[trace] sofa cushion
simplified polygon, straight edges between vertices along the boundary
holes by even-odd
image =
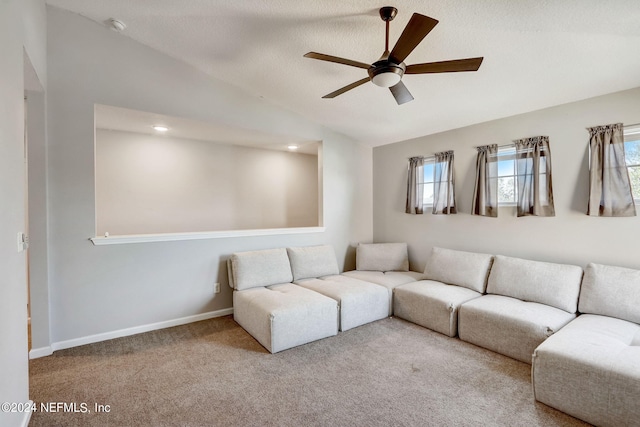
[[[570,313],[576,313],[583,271],[581,267],[570,265],[541,262],[497,255],[494,259],[487,285],[487,293],[501,295],[519,299],[525,301],[535,302],[552,306]]]
[[[535,350],[532,369],[532,379],[534,394],[536,400],[593,424],[601,426],[637,426],[640,418],[640,347],[634,344],[636,338],[640,333],[640,326],[634,323],[606,316],[582,314],[544,342]]]
[[[233,253],[229,262],[231,269],[229,276],[230,278],[230,285],[236,290],[240,290],[252,288],[292,282],[293,278],[287,252],[284,248],[274,249]]]
[[[338,307],[336,301],[313,291],[290,283],[249,289],[242,292],[233,292],[234,320],[239,324],[261,344],[268,350],[273,353],[323,338],[336,335],[338,331]]]
[[[406,243],[387,243],[365,244],[360,243],[357,247],[356,254],[356,270],[381,271],[409,271],[408,250]]]
[[[400,285],[417,281],[423,279],[423,274],[418,272],[410,271],[389,271],[385,272],[375,271],[364,271],[355,270],[342,273],[342,275],[381,285],[391,290]]]
[[[393,315],[393,292],[396,287],[422,279],[423,277],[422,273],[410,271],[390,271],[386,272],[376,271],[365,271],[353,270],[342,273],[342,275],[348,277],[353,278],[372,283],[385,287],[389,293],[389,315]]]
[[[457,336],[458,326],[458,310],[462,304],[472,299],[480,297],[481,293],[459,286],[450,285],[437,281],[423,280],[399,286],[394,289],[394,315],[398,317],[452,337]]]
[[[427,279],[464,287],[475,291],[481,293],[485,292],[487,280],[493,259],[492,255],[487,254],[467,252],[434,247],[426,264],[424,274]]]
[[[296,281],[295,284],[327,296],[337,301],[340,315],[340,330],[345,331],[352,328],[387,317],[389,313],[389,297],[388,290],[379,285],[340,275],[319,279],[313,278]]]
[[[610,316],[640,324],[640,270],[589,263],[585,271],[579,305],[579,312],[585,313]]]
[[[321,276],[334,275],[339,274],[339,268],[333,247],[329,245],[321,245],[323,246],[301,247],[287,248],[287,253],[289,257],[292,272],[294,280],[299,280],[307,278],[316,278]]]
[[[574,319],[576,315],[551,306],[534,302],[526,302],[519,299],[498,295],[485,295],[464,303],[460,306],[458,316],[458,334],[460,339],[530,364],[534,350],[547,338]]]

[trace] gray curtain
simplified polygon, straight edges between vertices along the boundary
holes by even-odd
[[[455,195],[454,168],[454,155],[453,151],[435,153],[435,168],[434,191],[433,214],[456,214]]]
[[[423,205],[424,179],[423,175],[424,157],[413,157],[409,159],[408,170],[407,188],[406,207],[405,212],[409,214],[423,214]]]
[[[498,217],[498,197],[497,186],[498,182],[497,159],[497,155],[498,147],[496,143],[495,144],[477,147],[476,176],[472,209],[472,214],[491,217]]]
[[[605,125],[586,129],[590,132],[590,189],[587,215],[594,216],[621,217],[626,216],[636,216],[636,211],[627,168],[626,166],[622,123]]]
[[[549,138],[545,136],[531,137],[514,141],[516,150],[517,198],[517,216],[555,216],[552,186],[552,178],[551,155],[549,145]]]

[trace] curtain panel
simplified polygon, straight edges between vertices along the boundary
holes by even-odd
[[[472,215],[477,215],[491,217],[498,217],[498,198],[497,187],[498,181],[497,177],[498,173],[497,168],[497,154],[498,148],[497,144],[488,145],[477,147],[476,175],[475,184],[472,207]]]
[[[587,215],[596,216],[616,217],[635,216],[636,212],[625,156],[623,130],[623,123],[613,124],[588,128],[590,136],[589,150],[590,156],[589,178],[590,186]]]
[[[549,145],[549,138],[545,136],[531,137],[514,141],[516,150],[517,199],[517,216],[555,216],[552,186],[552,178],[551,155]]]
[[[435,168],[433,214],[443,214],[447,215],[456,213],[454,171],[454,154],[452,150],[444,152],[435,153]]]
[[[424,163],[424,157],[410,157],[408,167],[407,188],[406,205],[405,212],[408,214],[423,214],[424,173],[423,171]]]

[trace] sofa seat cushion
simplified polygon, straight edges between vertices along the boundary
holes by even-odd
[[[408,248],[406,243],[383,243],[365,244],[361,243],[357,246],[356,253],[356,269],[366,271],[409,271]]]
[[[638,340],[640,336],[640,325],[619,319],[604,316],[584,314],[574,320],[539,346],[534,353],[532,371],[532,378],[535,398],[539,401],[590,423],[601,426],[623,426],[640,425],[640,344]]]
[[[339,275],[321,278],[301,280],[294,282],[298,285],[319,293],[337,301],[340,315],[340,330],[344,331],[373,321],[385,318],[389,315],[389,299],[388,290],[383,286],[344,276]]]
[[[423,279],[423,274],[416,271],[368,271],[354,270],[352,271],[346,271],[341,275],[369,282],[385,287],[389,293],[389,316],[393,315],[393,289],[401,285]]]
[[[614,317],[640,324],[640,270],[595,264],[591,263],[586,268],[580,296],[579,307],[580,312]]]
[[[580,266],[534,261],[497,255],[494,260],[489,277],[486,293],[495,294],[519,299],[525,301],[535,302],[555,307],[570,313],[576,313],[583,272]]]
[[[423,280],[402,285],[395,288],[394,293],[394,315],[401,318],[452,337],[457,336],[458,314],[459,307],[464,303],[482,295],[480,293],[464,287],[445,284],[441,282],[427,280]]]
[[[394,288],[400,285],[421,280],[425,277],[421,272],[408,271],[389,271],[385,272],[377,271],[366,271],[354,270],[341,273],[345,276],[377,284],[392,290]]]
[[[527,302],[514,298],[497,295],[485,295],[465,303],[460,307],[458,317],[458,336],[463,340],[530,364],[533,352],[538,345],[577,316],[576,315],[547,305],[531,302]]]
[[[234,291],[233,295],[234,313],[234,320],[268,350],[273,353],[337,334],[338,330],[338,306],[335,300],[291,283],[248,289],[241,291]]]
[[[434,247],[426,263],[424,273],[426,279],[464,287],[481,293],[485,292],[487,281],[493,258],[491,254],[475,253]]]
[[[423,279],[423,274],[418,272],[408,271],[391,271],[387,272],[371,271],[363,271],[355,270],[353,271],[344,272],[342,275],[376,284],[385,287],[389,293],[389,315],[393,315],[393,290],[398,286],[417,281]]]

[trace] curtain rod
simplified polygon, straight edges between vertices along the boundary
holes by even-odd
[[[434,157],[435,155],[435,153],[431,153],[433,154],[425,155],[419,155],[408,157],[407,158],[408,160],[412,158],[413,157],[423,157],[425,158],[430,157]],[[510,144],[498,145],[498,148],[502,148],[511,147],[515,145],[516,144],[512,143]],[[478,148],[481,146],[477,146],[473,148]]]
[[[622,123],[624,129],[625,128],[631,128],[640,127],[640,123],[624,125],[626,124]],[[590,130],[588,129],[604,126],[609,126],[607,125],[597,125],[599,126],[593,126],[587,127],[584,129]]]

